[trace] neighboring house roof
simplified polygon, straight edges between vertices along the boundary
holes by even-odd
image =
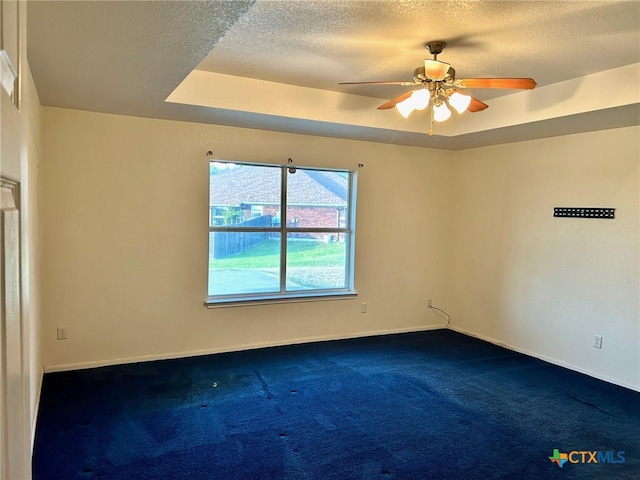
[[[280,170],[270,167],[248,166],[239,166],[213,174],[210,191],[210,204],[220,206],[247,204],[265,205],[270,204],[278,204],[280,200],[280,190],[277,178],[280,174]],[[348,194],[348,179],[346,175],[339,172],[308,170],[297,169],[296,174],[288,174],[288,204],[293,205],[325,205],[346,206]]]

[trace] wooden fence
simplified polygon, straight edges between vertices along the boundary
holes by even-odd
[[[210,237],[210,242],[213,242],[210,246],[210,252],[213,252],[213,258],[217,259],[239,254],[248,249],[264,241],[268,240],[270,232],[256,232],[230,231],[228,232],[215,232]],[[264,215],[235,225],[233,227],[272,227],[272,215]]]

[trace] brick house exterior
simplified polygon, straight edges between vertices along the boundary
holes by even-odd
[[[210,221],[212,225],[239,224],[261,216],[270,216],[273,227],[278,225],[280,221],[280,189],[279,180],[280,170],[272,167],[250,166],[244,165],[213,174],[210,191]],[[289,227],[309,228],[316,227],[343,227],[347,224],[348,184],[348,177],[340,172],[297,169],[295,173],[288,173],[287,181],[288,209],[286,217]],[[309,233],[306,236],[327,240],[326,235]],[[339,238],[331,238],[334,242]]]

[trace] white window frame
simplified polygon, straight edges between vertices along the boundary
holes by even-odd
[[[347,207],[348,217],[344,227],[306,227],[288,226],[287,215],[287,174],[292,167],[270,164],[239,162],[224,160],[211,160],[211,163],[222,163],[251,166],[279,168],[281,173],[280,182],[281,196],[279,217],[281,221],[277,226],[267,227],[238,227],[234,225],[212,225],[209,220],[209,235],[214,232],[229,232],[233,231],[254,232],[271,232],[280,234],[280,291],[276,293],[252,293],[228,295],[207,295],[204,305],[210,308],[249,305],[264,303],[283,303],[309,301],[347,299],[357,296],[355,288],[355,245],[356,221],[357,171],[342,169],[303,167],[296,167],[297,170],[309,170],[339,172],[346,173],[348,177],[348,192]],[[344,288],[315,289],[291,291],[286,291],[287,238],[289,233],[302,233],[319,233],[328,235],[337,234],[344,234],[346,245],[345,272],[346,284]]]

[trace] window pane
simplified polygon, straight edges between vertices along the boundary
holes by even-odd
[[[209,222],[210,226],[256,227],[270,227],[279,225],[280,219],[281,181],[281,169],[277,167],[269,167],[237,164],[225,162],[212,162],[210,168],[210,203]]]
[[[346,267],[347,253],[347,234],[326,235],[322,234],[307,234],[302,233],[289,233],[287,237],[287,260],[286,264],[287,280],[287,291],[345,288],[347,287]]]
[[[349,176],[348,172],[340,172],[297,169],[293,170],[289,169],[287,175],[287,227],[292,228],[343,228],[347,226],[348,214]]]
[[[254,293],[271,293],[280,291],[280,251],[281,247],[280,234],[268,232],[251,232],[240,231],[236,232],[211,232],[209,238],[209,273],[208,292],[210,296],[217,295],[249,294]]]

